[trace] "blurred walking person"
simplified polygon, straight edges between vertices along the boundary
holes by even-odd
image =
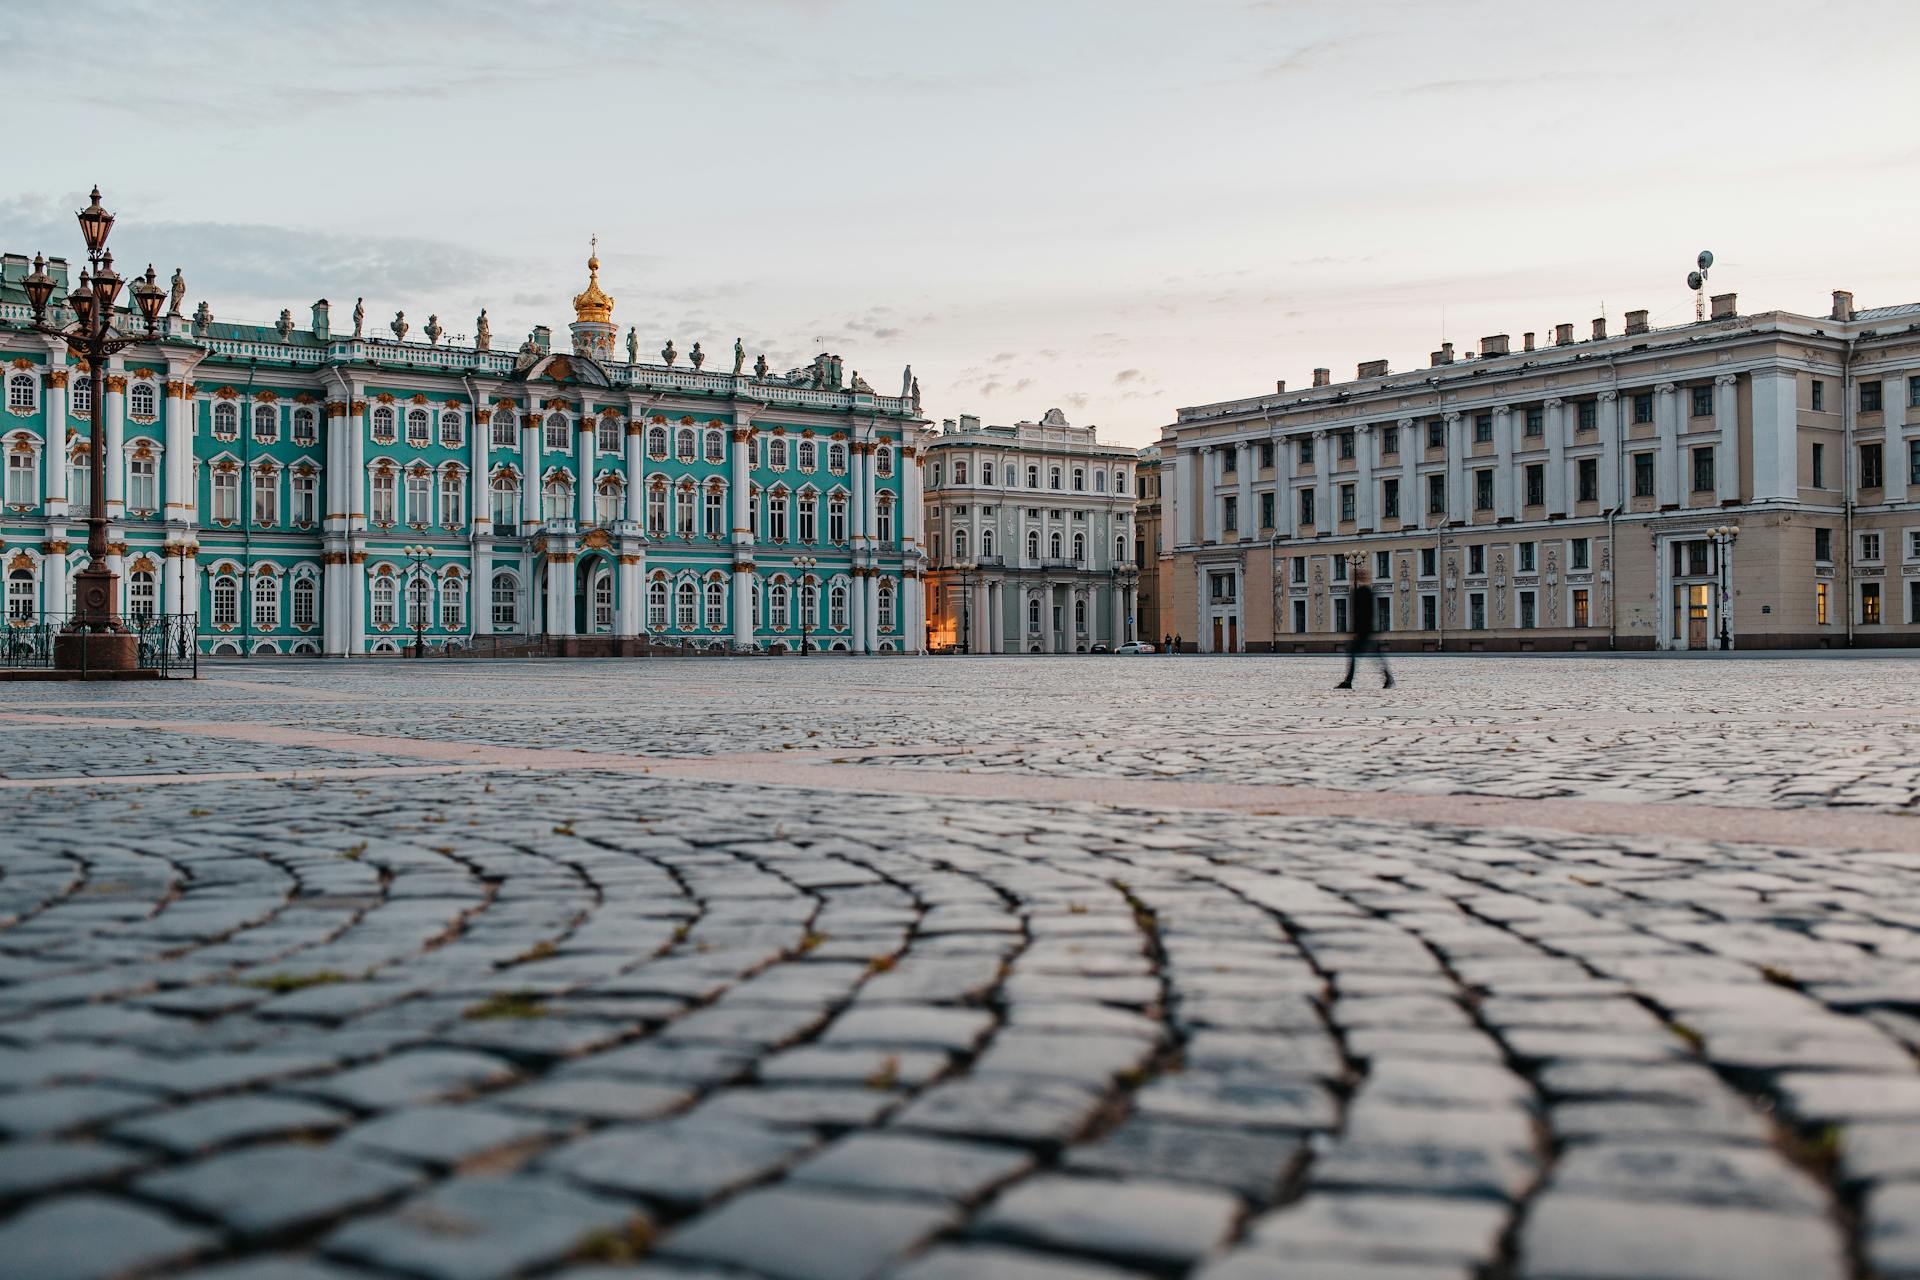
[[[1395,681],[1374,630],[1375,612],[1375,598],[1367,571],[1362,567],[1356,569],[1353,585],[1349,594],[1349,617],[1351,635],[1347,651],[1349,662],[1345,677],[1335,688],[1351,690],[1359,659],[1363,653],[1371,652],[1380,665],[1383,677],[1383,688],[1394,688]]]

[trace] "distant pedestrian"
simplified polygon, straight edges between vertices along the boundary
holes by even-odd
[[[1179,652],[1182,644],[1182,638],[1177,632],[1173,638],[1170,652],[1175,653]]]
[[[1173,639],[1170,633],[1163,636],[1163,645],[1162,652],[1170,654],[1173,650]]]
[[[1361,568],[1356,571],[1349,597],[1351,636],[1347,650],[1349,662],[1345,677],[1335,688],[1351,690],[1360,654],[1370,651],[1379,663],[1383,676],[1383,688],[1392,688],[1395,682],[1374,630],[1375,599],[1366,570]]]

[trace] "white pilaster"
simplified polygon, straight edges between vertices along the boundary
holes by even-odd
[[[596,420],[589,405],[583,401],[580,416],[576,424],[575,450],[576,490],[576,526],[583,532],[595,522],[595,504],[594,481],[597,446]]]
[[[1569,408],[1562,399],[1557,397],[1546,400],[1544,408],[1545,427],[1549,456],[1547,467],[1546,500],[1548,517],[1564,516],[1570,509],[1567,499],[1568,481],[1565,447],[1569,429],[1567,418]]]
[[[1375,514],[1374,452],[1377,446],[1373,428],[1369,423],[1355,427],[1356,483],[1356,527],[1363,532],[1372,531],[1377,525]]]
[[[1717,498],[1723,503],[1738,503],[1741,492],[1741,452],[1736,375],[1724,374],[1716,377],[1714,407],[1718,440],[1716,467]]]
[[[70,369],[59,363],[60,357],[57,353],[50,358],[57,362],[42,381],[42,400],[46,425],[43,455],[43,505],[49,519],[67,515],[67,453],[66,440],[69,418],[70,380],[89,376],[78,369]],[[48,606],[50,611],[64,611],[64,605],[56,601]]]
[[[1258,521],[1253,505],[1253,479],[1255,456],[1253,442],[1243,441],[1227,447],[1236,449],[1237,507],[1237,533],[1239,541],[1250,541],[1257,535]]]
[[[1678,439],[1678,403],[1674,384],[1664,383],[1656,387],[1654,393],[1654,418],[1657,446],[1655,474],[1656,505],[1663,508],[1680,503],[1690,487],[1682,473],[1684,462]]]
[[[1513,417],[1510,405],[1498,405],[1493,410],[1494,441],[1496,453],[1495,472],[1495,514],[1498,519],[1513,519],[1517,513],[1514,467]]]
[[[1176,546],[1190,546],[1195,540],[1195,506],[1194,451],[1173,446],[1173,484],[1165,490],[1166,500],[1170,502]]]
[[[1798,500],[1797,419],[1797,383],[1794,371],[1774,367],[1752,373],[1752,442],[1753,502]],[[1849,600],[1842,607],[1853,607]]]
[[[121,357],[115,356],[110,360],[103,402],[104,459],[105,513],[110,520],[118,520],[124,517],[124,490],[125,462],[124,451],[126,394],[124,365]],[[102,501],[102,495],[95,495],[95,501]]]
[[[1907,501],[1908,493],[1908,462],[1904,434],[1907,401],[1905,381],[1900,377],[1889,377],[1882,381],[1882,399],[1885,442],[1883,452],[1883,501],[1890,503]],[[1900,604],[1896,601],[1892,608],[1897,610]]]
[[[1400,523],[1402,530],[1425,526],[1425,495],[1420,491],[1418,465],[1423,445],[1415,420],[1409,417],[1399,419],[1397,423],[1400,449]]]
[[[1612,510],[1622,505],[1620,429],[1620,407],[1617,391],[1608,390],[1600,393],[1597,400],[1597,424],[1602,446],[1602,452],[1599,470],[1601,506],[1603,510]]]
[[[1471,517],[1472,497],[1467,488],[1466,462],[1470,446],[1470,424],[1465,416],[1456,411],[1444,415],[1448,445],[1447,466],[1447,521],[1464,522]]]

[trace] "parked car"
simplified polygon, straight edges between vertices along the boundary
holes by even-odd
[[[1113,651],[1117,654],[1151,654],[1156,652],[1156,647],[1151,643],[1139,640],[1124,643]]]

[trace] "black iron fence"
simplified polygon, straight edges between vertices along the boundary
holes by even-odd
[[[68,613],[12,613],[0,621],[0,668],[54,668],[61,665],[59,653],[70,651],[77,662],[77,669],[84,672],[89,658],[88,645],[70,645],[64,652],[58,644],[60,636],[86,632]],[[192,678],[198,674],[197,614],[139,614],[123,618],[124,629],[136,637],[137,667],[157,671],[168,677]]]

